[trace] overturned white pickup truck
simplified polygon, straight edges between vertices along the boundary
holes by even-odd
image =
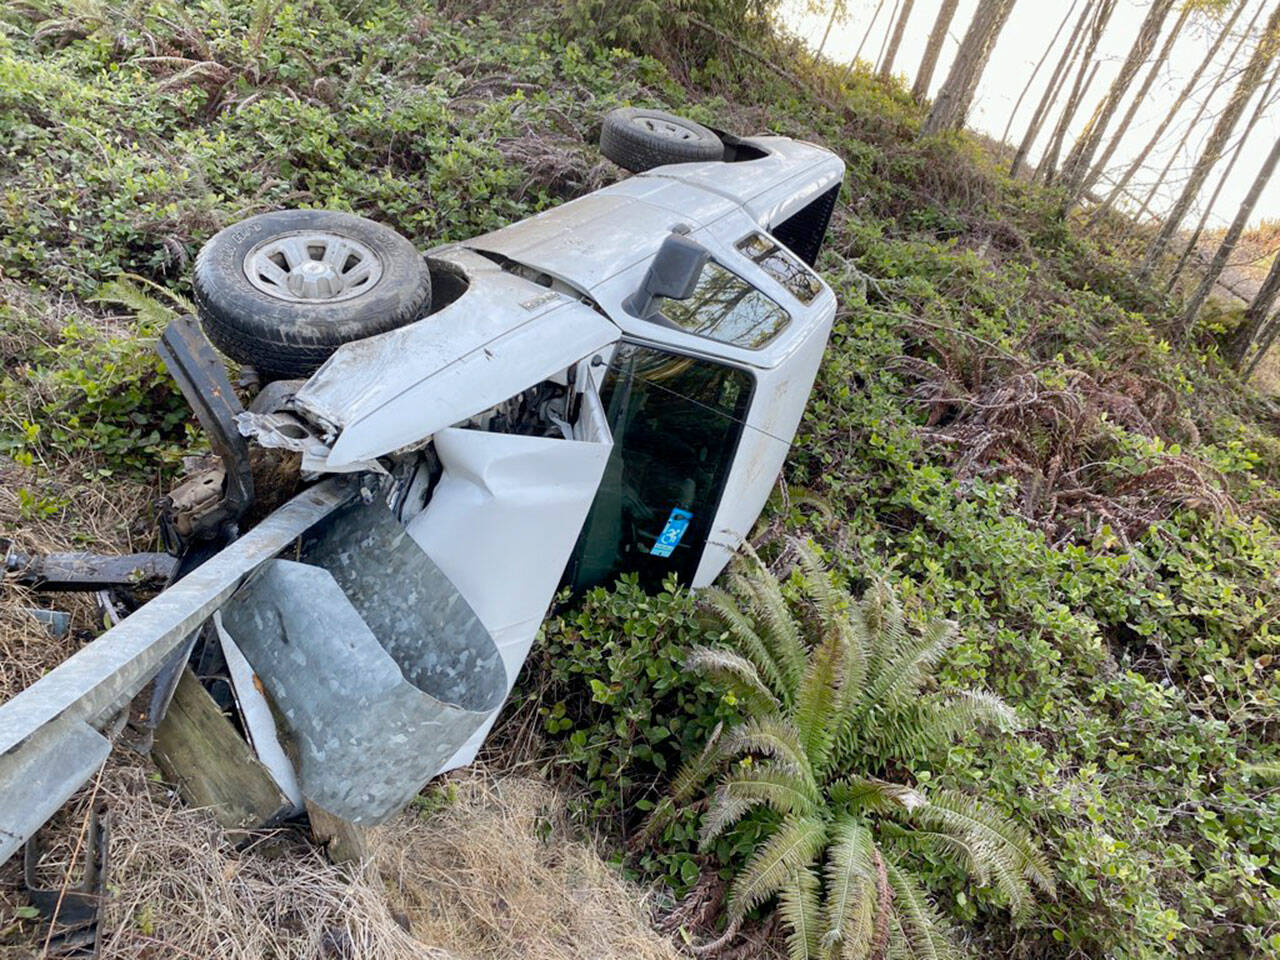
[[[648,586],[670,577],[695,588],[713,581],[754,523],[779,473],[812,386],[836,310],[833,293],[812,270],[844,172],[840,159],[820,147],[780,137],[736,138],[657,111],[623,110],[607,118],[601,146],[637,175],[509,227],[420,255],[393,231],[354,216],[324,211],[290,211],[257,216],[221,231],[202,251],[196,269],[197,304],[209,339],[268,382],[247,410],[240,410],[192,320],[167,332],[162,352],[207,427],[235,421],[213,445],[225,462],[206,499],[178,496],[187,513],[170,524],[169,543],[186,557],[166,590],[0,709],[0,860],[14,852],[103,761],[113,720],[150,684],[152,716],[163,713],[177,672],[193,656],[213,657],[233,690],[243,732],[286,796],[355,823],[376,823],[396,812],[435,774],[470,762],[498,714],[559,586],[583,590],[633,572]],[[244,534],[237,527],[252,492],[244,455],[244,439],[297,452],[307,489]]]

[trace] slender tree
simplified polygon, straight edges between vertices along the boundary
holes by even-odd
[[[1080,40],[1099,0],[1086,0],[1085,6],[1050,77],[1048,84],[1030,121],[1010,168],[1010,176],[1019,176],[1034,143],[1039,136],[1044,122],[1052,112],[1064,85],[1081,50]]]
[[[1224,353],[1235,368],[1239,369],[1251,346],[1263,331],[1280,294],[1280,251],[1276,251],[1272,264],[1264,281],[1245,313],[1242,322],[1227,341]]]
[[[1048,145],[1036,172],[1035,180],[1048,183],[1055,179],[1059,156],[1068,131],[1091,85],[1100,65],[1100,61],[1095,59],[1097,47],[1117,4],[1117,0],[1100,0],[1088,33],[1076,77],[1066,104],[1053,131]]]
[[[1090,167],[1114,114],[1157,43],[1165,21],[1174,4],[1174,0],[1153,0],[1138,32],[1136,41],[1130,49],[1108,91],[1099,102],[1084,129],[1073,145],[1064,163],[1060,178],[1070,197],[1076,197],[1083,188]]]
[[[819,60],[822,56],[836,20],[845,14],[845,4],[844,0],[832,0],[831,9],[827,23],[820,42],[814,56],[815,61]]]
[[[913,86],[913,94],[917,100],[923,100],[927,95],[946,36],[960,0],[943,0],[929,37]]]
[[[1190,299],[1177,332],[1180,336],[1185,338],[1210,292],[1220,276],[1246,227],[1260,196],[1280,162],[1280,138],[1273,145],[1252,183],[1231,224],[1220,243],[1213,259],[1207,268],[1200,284]]]
[[[863,49],[884,6],[885,0],[879,0],[872,17],[868,24],[852,60],[850,66],[860,58]]]
[[[1050,41],[1036,64],[1013,107],[1001,136],[1001,143],[1007,142],[1013,122],[1022,103],[1057,43],[1060,36],[1078,5],[1079,0],[1072,0],[1072,4],[1067,11]]]
[[[1139,109],[1145,105],[1147,97],[1157,77],[1167,62],[1174,46],[1194,7],[1189,2],[1183,8],[1133,97],[1114,133],[1107,142],[1100,157],[1095,160],[1093,166],[1084,177],[1077,189],[1078,195],[1090,190],[1103,176],[1112,157],[1127,133]]]
[[[1257,350],[1254,354],[1253,358],[1244,372],[1244,377],[1247,379],[1251,377],[1261,362],[1268,353],[1280,335],[1280,313],[1273,313],[1259,334]]]
[[[1204,205],[1197,225],[1184,247],[1183,252],[1166,285],[1166,291],[1171,290],[1197,247],[1202,233],[1222,191],[1230,179],[1237,164],[1240,160],[1259,121],[1269,107],[1273,105],[1272,93],[1280,76],[1280,65],[1278,65],[1257,103],[1224,169],[1220,175],[1209,199]]]
[[[989,59],[996,41],[1012,10],[1015,0],[979,0],[978,6],[947,77],[922,128],[922,133],[927,135],[958,128],[963,125],[979,81]]]
[[[1191,174],[1150,247],[1139,275],[1148,276],[1169,244],[1214,166],[1222,155],[1223,149],[1247,105],[1261,84],[1280,47],[1280,2],[1277,2],[1269,18],[1262,37],[1246,65],[1227,105],[1219,117],[1200,156],[1193,167]]]
[[[885,53],[887,48],[893,31],[893,27],[898,15],[902,0],[894,0],[894,4],[891,10],[888,21],[885,35],[882,39],[881,46],[877,54],[875,69],[879,74],[885,57]]]
[[[1165,132],[1186,103],[1194,93],[1202,75],[1215,58],[1221,46],[1230,34],[1238,18],[1248,4],[1248,0],[1239,0],[1222,29],[1218,31],[1207,54],[1198,63],[1191,76],[1168,111],[1164,115],[1151,137],[1126,169],[1101,205],[1095,211],[1090,222],[1094,222],[1107,210],[1112,208],[1117,200],[1124,192],[1133,177],[1143,166],[1156,145],[1161,142]]]
[[[886,80],[892,76],[892,68],[902,41],[906,27],[914,5],[915,0],[903,0],[902,7],[894,26],[887,50],[882,61],[879,75]]]
[[[884,6],[885,0],[879,0],[872,17],[853,56],[846,65],[841,75],[840,82],[842,83],[846,80],[861,56],[864,47]]]
[[[1183,153],[1192,133],[1197,129],[1200,121],[1221,88],[1234,76],[1239,76],[1238,72],[1233,73],[1237,59],[1265,9],[1265,0],[1256,10],[1249,23],[1237,39],[1221,69],[1205,95],[1201,100],[1191,121],[1185,126],[1177,144],[1171,152],[1165,165],[1153,182],[1141,202],[1136,217],[1140,219],[1148,215],[1153,201],[1161,186],[1165,183],[1174,164]]]

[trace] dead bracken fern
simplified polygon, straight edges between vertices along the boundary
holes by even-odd
[[[1056,541],[1097,536],[1105,525],[1125,543],[1181,507],[1222,514],[1238,509],[1223,478],[1201,460],[1170,450],[1150,455],[1139,466],[1124,459],[1118,441],[1118,429],[1150,439],[1196,441],[1171,389],[1158,380],[1120,368],[1100,376],[1053,361],[1030,362],[959,333],[919,323],[907,327],[932,357],[911,354],[897,360],[897,368],[912,384],[912,396],[927,409],[925,435],[944,450],[959,477],[1015,478],[1020,484],[1019,511]]]

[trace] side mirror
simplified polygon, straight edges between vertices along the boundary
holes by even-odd
[[[642,287],[625,302],[624,306],[630,313],[648,320],[654,311],[654,300],[659,297],[679,300],[688,299],[693,293],[710,254],[698,243],[683,234],[673,233],[665,238],[647,272]]]

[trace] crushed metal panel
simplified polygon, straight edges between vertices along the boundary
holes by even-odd
[[[584,305],[565,301],[556,293],[563,306],[510,332],[500,340],[463,356],[442,370],[405,388],[397,398],[348,423],[329,453],[326,469],[339,469],[351,461],[371,459],[413,443],[483,411],[548,378],[619,339],[621,333],[613,323]]]
[[[563,295],[503,271],[479,255],[467,251],[469,270],[483,271],[463,295],[443,309],[415,323],[340,347],[297,393],[294,402],[300,411],[340,433],[326,462],[314,461],[317,469],[336,470],[359,460],[369,460],[425,439],[437,430],[478,414],[615,341],[621,334],[612,322],[589,307]]]
[[[444,471],[427,507],[407,524],[408,533],[441,568],[493,635],[506,666],[508,692],[528,654],[593,501],[612,448],[611,438],[594,442],[507,435],[453,428],[438,432],[434,443]],[[470,762],[497,714],[496,707],[485,725],[449,763],[449,769]]]
[[[539,311],[549,303],[555,307],[507,330],[501,337],[460,352],[456,343],[418,343],[408,334],[393,343],[375,344],[378,336],[342,347],[297,396],[301,407],[343,428],[326,461],[315,465],[329,471],[395,451],[488,409],[609,345],[621,335],[616,326],[590,308],[532,284],[530,309]],[[358,397],[351,394],[351,383],[370,384]],[[436,363],[445,351],[452,360]],[[370,343],[359,351],[345,351]],[[534,302],[549,296],[551,301]]]
[[[302,550],[303,563],[280,560],[269,563],[222,609],[221,620],[269,691],[298,752],[302,795],[329,813],[358,824],[378,824],[402,808],[500,705],[507,691],[507,675],[492,637],[445,575],[408,536],[384,504],[351,506],[309,537]]]
[[[46,806],[59,796],[66,798],[89,777],[109,749],[106,740],[89,729],[103,724],[130,701],[162,667],[173,652],[234,590],[247,573],[271,557],[350,497],[346,486],[335,480],[319,484],[294,498],[239,539],[0,707],[0,815],[7,818],[0,827],[0,863],[7,859],[58,805]],[[33,805],[26,800],[31,769],[42,770],[44,801]],[[59,745],[68,743],[77,748],[64,756]]]

